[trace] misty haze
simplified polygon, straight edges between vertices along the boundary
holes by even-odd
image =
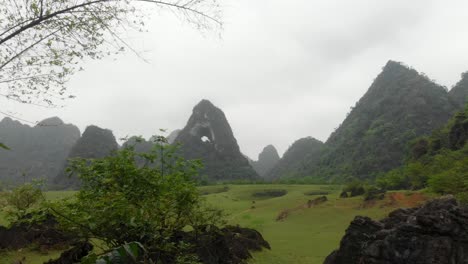
[[[104,263],[219,264],[312,263],[337,264],[459,264],[468,263],[468,54],[468,37],[464,36],[468,4],[463,1],[406,1],[334,0],[330,1],[132,0],[0,0],[0,264],[100,264]]]

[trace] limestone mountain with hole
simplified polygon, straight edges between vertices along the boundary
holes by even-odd
[[[204,166],[200,174],[201,179],[205,179],[209,181],[221,181],[247,179],[255,179],[259,177],[248,161],[242,154],[236,139],[223,111],[215,106],[209,100],[203,100],[195,106],[191,115],[185,127],[178,133],[174,143],[181,143],[181,152],[184,157],[188,159],[200,159]]]

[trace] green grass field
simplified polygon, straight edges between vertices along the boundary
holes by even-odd
[[[249,263],[256,264],[295,263],[300,264],[308,264],[321,263],[328,254],[339,246],[339,242],[350,222],[357,215],[364,215],[376,219],[382,218],[401,204],[385,205],[386,201],[380,201],[371,206],[363,206],[362,197],[343,199],[338,198],[341,188],[340,186],[309,185],[229,185],[227,189],[223,186],[209,186],[200,188],[208,203],[225,210],[228,215],[228,223],[257,229],[271,245],[272,249],[254,253],[254,258]],[[19,252],[8,252],[0,253],[0,264],[9,264],[25,255],[27,264],[39,264],[59,254],[58,252],[49,252],[49,254],[41,254],[34,250],[23,250]],[[308,201],[316,198],[321,195],[308,195],[304,194],[312,191],[329,192],[327,202],[310,208],[304,206]],[[256,198],[252,194],[267,190],[287,190],[287,195],[272,198],[266,197]],[[73,192],[47,192],[47,199],[55,199],[72,195]],[[277,216],[284,210],[289,210],[287,217],[281,221],[276,221]],[[5,219],[0,214],[0,223],[6,223]]]
[[[376,206],[368,209],[359,209],[362,202],[362,197],[343,199],[338,198],[340,187],[334,186],[306,185],[231,185],[227,192],[211,194],[206,196],[208,202],[226,210],[229,214],[229,223],[254,228],[261,232],[266,240],[270,243],[272,250],[254,254],[254,259],[250,262],[255,264],[280,263],[313,263],[322,263],[327,255],[339,246],[339,242],[351,220],[357,215],[365,215],[374,218],[383,218],[392,208]],[[311,196],[303,194],[312,191],[327,191],[331,193],[327,195],[329,202],[310,208],[299,208],[310,200],[320,195]],[[267,189],[284,189],[288,191],[285,196],[267,199],[256,200],[251,194]],[[282,221],[276,221],[277,217],[283,210],[297,208],[289,214],[287,218]]]

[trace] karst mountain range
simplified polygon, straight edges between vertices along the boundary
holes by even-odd
[[[345,119],[324,143],[312,137],[299,139],[291,144],[281,158],[273,145],[266,146],[255,161],[243,155],[224,112],[208,100],[203,100],[196,105],[185,127],[175,131],[167,136],[169,144],[180,144],[181,153],[185,158],[202,160],[204,166],[200,173],[205,180],[212,182],[247,180],[257,180],[274,181],[281,179],[305,177],[325,182],[339,182],[350,178],[371,179],[382,173],[400,166],[405,160],[410,142],[419,137],[430,134],[445,124],[453,114],[464,108],[468,97],[468,74],[462,74],[462,78],[452,89],[448,90],[417,71],[399,62],[389,61],[361,99],[352,108]],[[74,125],[65,123],[57,117],[46,119],[31,127],[7,117],[0,122],[0,141],[8,146],[12,150],[0,150],[0,180],[5,183],[16,184],[35,179],[42,179],[55,188],[73,189],[79,187],[79,180],[68,175],[65,169],[70,158],[103,158],[120,148],[111,130],[89,125],[83,133]],[[139,151],[150,150],[153,143],[149,140],[140,142]]]

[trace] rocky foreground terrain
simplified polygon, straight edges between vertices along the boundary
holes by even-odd
[[[408,209],[398,209],[389,214],[389,217],[379,221],[374,221],[367,217],[357,216],[351,223],[340,243],[340,248],[327,257],[324,264],[445,264],[457,264],[468,263],[468,207],[460,205],[453,197],[450,196],[431,201],[420,207]]]

